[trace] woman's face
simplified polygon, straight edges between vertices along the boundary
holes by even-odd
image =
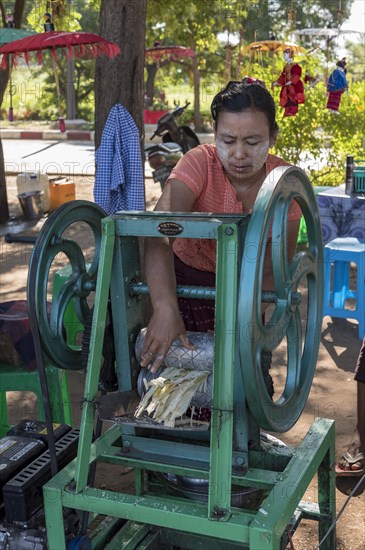
[[[240,112],[232,112],[220,111],[215,129],[215,137],[218,156],[230,180],[234,183],[243,183],[248,180],[259,174],[266,161],[270,147],[274,146],[275,140],[275,136],[270,136],[269,124],[266,115],[260,111],[250,109]]]

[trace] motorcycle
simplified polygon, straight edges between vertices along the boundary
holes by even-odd
[[[150,145],[145,148],[145,155],[152,169],[152,176],[155,182],[159,182],[162,190],[173,168],[184,153],[200,144],[199,140],[195,133],[189,126],[185,125],[180,126],[177,119],[182,115],[190,103],[188,101],[185,106],[178,106],[173,110],[163,115],[157,122],[157,127],[152,136],[151,140],[158,136],[162,138],[162,143],[154,145]]]

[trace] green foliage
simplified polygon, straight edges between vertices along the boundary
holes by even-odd
[[[56,30],[97,32],[99,25],[100,0],[84,0],[79,2],[60,2],[60,8],[53,15],[53,20]],[[58,117],[56,89],[52,66],[45,52],[43,59],[43,66],[37,73],[42,82],[42,92],[37,99],[22,108],[22,101],[20,97],[18,113],[23,112],[26,118],[37,119],[41,117],[48,120],[54,119]],[[75,86],[77,117],[92,121],[94,117],[94,76],[95,64],[94,60],[84,59],[75,59]],[[44,2],[36,1],[27,17],[27,23],[39,32],[43,32],[44,21],[43,16],[46,10]],[[58,58],[58,73],[60,82],[62,110],[66,113],[66,63],[64,57],[59,53]],[[14,105],[17,101],[17,97],[14,97]],[[31,67],[32,73],[35,67]]]
[[[346,42],[346,48],[349,53],[347,59],[348,62],[347,67],[348,71],[347,78],[351,80],[357,81],[365,79],[365,69],[364,46],[364,42],[356,43]]]
[[[346,155],[352,155],[356,158],[362,158],[364,154],[365,100],[365,80],[353,85],[349,91],[349,97],[343,94],[340,109],[340,115],[333,114],[326,107],[327,98],[324,83],[319,83],[312,89],[307,91],[305,104],[299,107],[298,116],[282,118],[279,122],[280,130],[275,149],[276,154],[295,164],[302,162],[306,164],[309,177],[314,185],[329,185],[334,186],[343,182]]]
[[[341,6],[342,14],[339,14],[339,0],[307,0],[301,2],[290,0],[251,0],[247,17],[243,23],[245,39],[248,43],[255,39],[260,40],[267,40],[274,34],[278,40],[285,40],[293,29],[312,28],[320,28],[322,27],[335,28],[350,15],[350,8],[353,0],[341,0]],[[294,9],[295,11],[293,24],[289,19],[289,9]]]
[[[32,9],[26,18],[28,23],[36,32],[44,32],[44,13],[48,11],[53,15],[52,19],[55,26],[55,30],[73,31],[77,31],[81,29],[80,25],[81,13],[75,7],[81,7],[81,3],[79,5],[65,1],[57,3],[60,5],[56,8],[58,9],[47,8],[47,3],[40,0],[34,1]],[[84,8],[87,8],[88,0],[85,0],[84,4]]]
[[[256,30],[258,39],[268,39],[274,31],[278,38],[284,38],[286,32],[292,30],[288,25],[288,9],[294,6],[292,0],[201,0],[194,2],[183,0],[147,0],[147,15],[146,47],[151,47],[156,40],[163,44],[175,44],[194,48],[200,77],[200,111],[206,128],[210,125],[210,104],[213,97],[226,83],[226,50],[218,35],[223,32],[236,33],[242,28],[244,44],[252,41]],[[278,119],[280,130],[275,151],[292,163],[304,162],[308,166],[307,171],[315,185],[331,185],[339,183],[339,174],[343,173],[346,154],[352,154],[356,157],[363,157],[364,99],[364,64],[358,47],[354,46],[348,60],[350,87],[348,97],[343,94],[339,117],[326,110],[326,94],[323,75],[326,71],[320,67],[324,60],[311,56],[298,58],[304,73],[322,76],[322,81],[313,88],[306,91],[306,101],[296,117],[283,118],[283,110],[279,105],[279,87],[272,92],[278,107]],[[15,113],[18,117],[50,119],[57,117],[57,100],[52,68],[45,55],[44,65],[38,69],[32,66],[26,73],[14,71],[19,92],[21,78],[27,81],[28,88],[33,88],[30,82],[33,77],[41,87],[41,93],[36,97],[31,93],[17,93],[13,99]],[[183,123],[191,123],[194,104],[193,83],[193,60],[189,58],[158,66],[155,83],[157,97],[161,91],[166,94],[167,108],[190,101],[191,105],[184,115]],[[98,32],[100,0],[75,0],[71,2],[64,1],[64,9],[54,20],[56,29]],[[247,56],[242,59],[242,66],[238,66],[239,55],[237,48],[232,55],[231,79],[240,78],[246,74],[265,80],[268,89],[281,72],[283,65],[282,54],[263,56],[261,60]],[[329,26],[336,27],[338,23],[338,2],[326,0],[307,0],[301,4],[295,1],[296,28]],[[94,105],[93,88],[94,62],[89,60],[77,60],[75,70],[76,74],[77,116],[92,121]],[[37,31],[43,31],[43,17],[46,1],[34,0],[27,22]],[[59,72],[63,105],[65,110],[66,82],[64,63],[61,59]],[[343,20],[348,13],[352,0],[342,0]],[[31,5],[27,2],[27,15]]]

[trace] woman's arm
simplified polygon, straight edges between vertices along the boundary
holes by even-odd
[[[176,293],[176,284],[172,246],[173,239],[169,239],[165,237],[145,238],[145,269],[153,310],[153,314],[148,326],[143,348],[141,366],[151,365],[151,371],[155,372],[160,366],[173,341],[178,337],[183,346],[192,349],[187,337],[183,321],[180,314]],[[168,182],[154,210],[168,212],[191,212],[195,200],[194,193],[181,181],[175,179]]]

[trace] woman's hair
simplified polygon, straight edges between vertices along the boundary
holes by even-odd
[[[227,112],[241,112],[250,109],[257,110],[263,112],[266,116],[269,124],[270,134],[271,135],[278,131],[278,126],[276,122],[276,110],[274,100],[262,81],[247,77],[244,77],[242,81],[230,81],[224,89],[214,96],[211,106],[211,113],[213,120],[217,123],[219,113],[223,111]]]

